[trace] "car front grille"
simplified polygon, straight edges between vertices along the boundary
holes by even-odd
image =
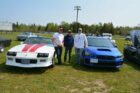
[[[98,55],[97,58],[103,60],[114,60],[115,58],[116,57],[110,56]]]
[[[116,62],[106,62],[100,61],[97,63],[90,63],[90,59],[85,59],[85,63],[88,64],[92,64],[98,66],[116,66],[117,65]]]
[[[37,64],[37,60],[35,59],[25,59],[27,60],[23,59],[16,59],[16,63],[27,64]]]

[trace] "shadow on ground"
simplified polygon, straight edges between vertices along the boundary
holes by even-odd
[[[76,60],[74,59],[76,59],[74,55],[72,56],[73,62],[71,64],[74,69],[79,70],[80,70],[88,72],[106,72],[104,73],[108,72],[106,73],[111,72],[116,72],[120,71],[120,69],[114,68],[110,68],[96,67],[91,67],[83,65],[80,65],[76,64]]]
[[[52,69],[50,67],[48,68],[20,68],[16,67],[6,66],[5,63],[1,63],[3,64],[0,64],[0,73],[5,73],[18,74],[41,74],[45,72],[47,70]]]
[[[22,68],[14,67],[6,66],[5,63],[1,63],[0,66],[0,73],[4,73],[19,74],[41,74],[48,70],[56,69],[54,68],[56,67],[52,68],[50,67],[44,68]],[[77,65],[76,62],[75,57],[73,54],[71,63],[64,63],[60,65],[57,64],[57,60],[56,62],[56,66],[60,66],[61,67],[66,66],[64,67],[70,66],[74,69],[82,71],[91,72],[96,72],[107,73],[111,72],[109,73],[115,72],[119,72],[122,68],[123,70],[123,67],[119,69],[113,68],[104,68],[90,67],[82,65]],[[124,59],[125,64],[126,64],[133,67],[134,69],[139,70],[140,70],[140,64],[138,64],[134,62],[126,61],[128,60]]]
[[[140,62],[136,62],[136,60],[128,60],[124,58],[124,60],[125,64],[126,64],[134,68],[135,69],[140,71]]]

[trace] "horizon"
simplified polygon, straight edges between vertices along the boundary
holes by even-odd
[[[0,14],[1,12],[0,21],[3,22],[7,21],[10,22],[15,23],[17,22],[27,24],[27,25],[32,24],[41,25],[46,26],[46,24],[51,23],[55,23],[59,24],[64,21],[70,23],[75,22],[76,18],[76,11],[74,11],[74,6],[78,5],[81,6],[82,11],[79,11],[79,22],[83,24],[87,24],[89,25],[93,24],[106,23],[113,23],[114,26],[127,26],[132,27],[139,26],[140,23],[138,19],[140,19],[140,13],[138,13],[138,12],[140,8],[139,4],[140,2],[139,0],[122,0],[124,1],[118,0],[105,0],[107,1],[99,0],[88,0],[90,1],[82,0],[72,0],[68,1],[62,0],[61,1],[55,0],[41,0],[43,1],[35,0],[24,1],[14,0],[11,1],[7,0],[1,0],[0,7]]]

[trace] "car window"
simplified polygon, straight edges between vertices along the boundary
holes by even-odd
[[[27,39],[26,40],[24,43],[25,44],[53,44],[51,39],[50,38],[38,37],[31,37]]]
[[[88,44],[89,46],[98,47],[114,47],[111,41],[111,40],[104,38],[88,38]]]

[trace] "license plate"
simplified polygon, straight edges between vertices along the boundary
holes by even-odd
[[[30,62],[30,60],[28,59],[22,59],[21,62],[23,64],[29,64]]]
[[[95,59],[91,58],[90,61],[90,63],[98,63],[98,59]]]

